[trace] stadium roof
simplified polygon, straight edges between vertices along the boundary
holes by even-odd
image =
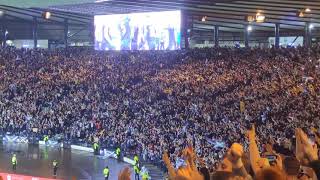
[[[316,26],[320,26],[320,1],[302,0],[235,0],[218,0],[214,1],[192,0],[137,0],[133,1],[129,0],[110,0],[97,3],[86,3],[78,5],[64,5],[51,7],[51,9],[62,11],[80,13],[93,15],[100,14],[127,13],[132,12],[151,11],[174,10],[178,9],[187,12],[188,18],[194,23],[194,28],[205,29],[213,29],[211,25],[218,25],[223,27],[242,30],[244,24],[249,24],[245,20],[247,15],[252,15],[254,16],[259,12],[265,15],[266,19],[264,23],[251,23],[259,30],[273,30],[275,23],[280,23],[283,29],[292,29],[290,30],[304,29],[306,22],[312,23]],[[304,10],[310,8],[311,12],[305,12],[303,17],[298,17],[297,13]],[[207,16],[206,21],[205,22],[201,21],[202,16]]]
[[[88,3],[92,2],[90,3],[96,2],[93,0],[1,0],[0,4],[5,5],[11,6],[24,8],[39,7],[47,8],[47,7],[56,5],[73,4]]]
[[[225,0],[140,0],[70,0],[66,1],[62,0],[30,0],[26,1],[18,0],[3,0],[0,4],[0,10],[4,10],[8,17],[31,21],[33,16],[41,17],[41,12],[49,10],[53,13],[50,21],[56,23],[63,23],[64,18],[68,18],[70,23],[76,26],[89,26],[93,24],[93,15],[107,14],[126,13],[152,11],[175,10],[182,10],[187,18],[187,28],[194,31],[205,32],[209,32],[213,31],[215,25],[219,26],[221,31],[232,32],[243,32],[244,26],[249,24],[246,20],[246,16],[255,16],[257,12],[263,14],[266,19],[261,23],[254,22],[250,23],[253,27],[255,31],[260,32],[273,33],[275,24],[279,23],[281,27],[281,32],[303,34],[307,23],[312,23],[315,28],[314,34],[318,33],[320,25],[320,0]],[[299,17],[299,12],[303,12],[303,16]],[[206,16],[205,22],[201,19]],[[20,8],[22,7],[31,7],[29,8]],[[310,10],[307,13],[306,9]],[[48,24],[48,21],[43,22]]]

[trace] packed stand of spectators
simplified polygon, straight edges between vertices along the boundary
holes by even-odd
[[[100,143],[112,147],[121,146],[126,153],[139,154],[143,159],[159,162],[165,149],[169,152],[171,161],[178,161],[181,151],[191,143],[197,155],[203,159],[203,164],[215,170],[230,145],[234,142],[242,143],[245,149],[249,146],[244,134],[250,123],[257,123],[256,130],[260,141],[273,143],[275,150],[287,155],[292,155],[294,151],[294,129],[298,127],[305,128],[314,127],[318,128],[320,115],[320,86],[319,79],[320,47],[315,47],[310,50],[301,48],[271,49],[231,49],[227,48],[199,49],[184,51],[169,51],[103,52],[86,49],[31,50],[10,48],[0,49],[0,128],[2,132],[25,135],[37,129],[38,134],[63,135],[65,139],[80,139],[89,143],[97,139]],[[223,146],[215,146],[218,142],[222,142]]]
[[[246,150],[240,143],[233,143],[229,149],[226,152],[222,160],[218,164],[218,166],[215,171],[211,174],[205,166],[201,165],[202,159],[198,157],[191,145],[182,151],[181,156],[186,163],[175,170],[166,152],[163,154],[163,159],[168,169],[169,179],[172,180],[251,180],[253,179],[258,180],[317,180],[320,175],[320,167],[319,152],[317,146],[320,142],[320,138],[319,134],[315,128],[308,129],[316,139],[316,143],[310,140],[307,134],[300,128],[295,128],[295,152],[293,156],[289,156],[276,152],[273,148],[273,144],[266,142],[262,142],[258,143],[256,134],[255,125],[254,125],[245,133],[249,144],[249,146]],[[266,145],[262,152],[259,151],[258,144],[264,144]]]

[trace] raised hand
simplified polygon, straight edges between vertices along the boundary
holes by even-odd
[[[196,169],[194,169],[190,166],[189,162],[186,162],[187,165],[184,167],[178,169],[177,171],[177,175],[175,180],[202,180],[204,179],[200,172]]]
[[[302,129],[298,128],[295,130],[296,140],[296,158],[304,165],[308,165],[311,161],[318,160],[318,149],[316,144],[312,144],[309,139],[307,135],[304,133]]]
[[[172,164],[171,163],[167,152],[164,152],[163,156],[163,160],[168,170],[169,175],[169,179],[172,180],[170,179],[174,179],[176,178],[176,174],[175,169],[174,169]]]
[[[131,180],[131,177],[130,179],[131,175],[131,172],[129,168],[130,167],[125,167],[125,168],[121,170],[118,176],[118,180]]]
[[[243,155],[243,146],[237,143],[233,143],[229,150],[228,149],[227,156],[228,160],[232,163],[232,168],[234,169],[241,168],[243,165],[241,158]]]
[[[196,158],[196,154],[193,149],[192,147],[188,147],[183,150],[183,155],[186,160],[187,160],[190,165],[190,166],[192,169],[196,169],[196,163],[195,165]]]
[[[249,130],[247,130],[247,134],[245,135],[247,135],[249,139],[255,139],[256,133],[255,129],[255,125],[252,125],[252,128]]]
[[[163,160],[167,167],[169,174],[169,179],[172,180],[201,180],[205,179],[203,177],[197,169],[194,161],[196,156],[192,148],[187,148],[183,151],[183,155],[186,159],[186,166],[182,167],[181,167],[177,170],[174,169],[172,165],[166,151],[163,155]]]

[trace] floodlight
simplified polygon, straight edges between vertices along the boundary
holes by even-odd
[[[261,13],[257,13],[256,16],[256,22],[260,23],[263,22],[264,22],[265,18],[266,17],[262,14]]]
[[[314,27],[313,23],[312,25],[311,23],[309,26],[309,29],[313,29]]]
[[[51,15],[51,12],[47,11],[43,13],[43,18],[46,19],[50,19]]]
[[[297,16],[300,17],[304,17],[304,12],[303,11],[299,11],[298,13],[297,11]]]
[[[246,21],[248,21],[250,23],[255,21],[255,17],[250,15],[246,16]]]

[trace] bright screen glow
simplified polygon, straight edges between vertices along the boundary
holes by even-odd
[[[95,49],[98,50],[173,50],[180,49],[181,31],[180,33],[181,19],[181,15],[180,11],[166,11],[162,12],[137,13],[129,14],[103,15],[98,15],[94,17],[95,31]]]

